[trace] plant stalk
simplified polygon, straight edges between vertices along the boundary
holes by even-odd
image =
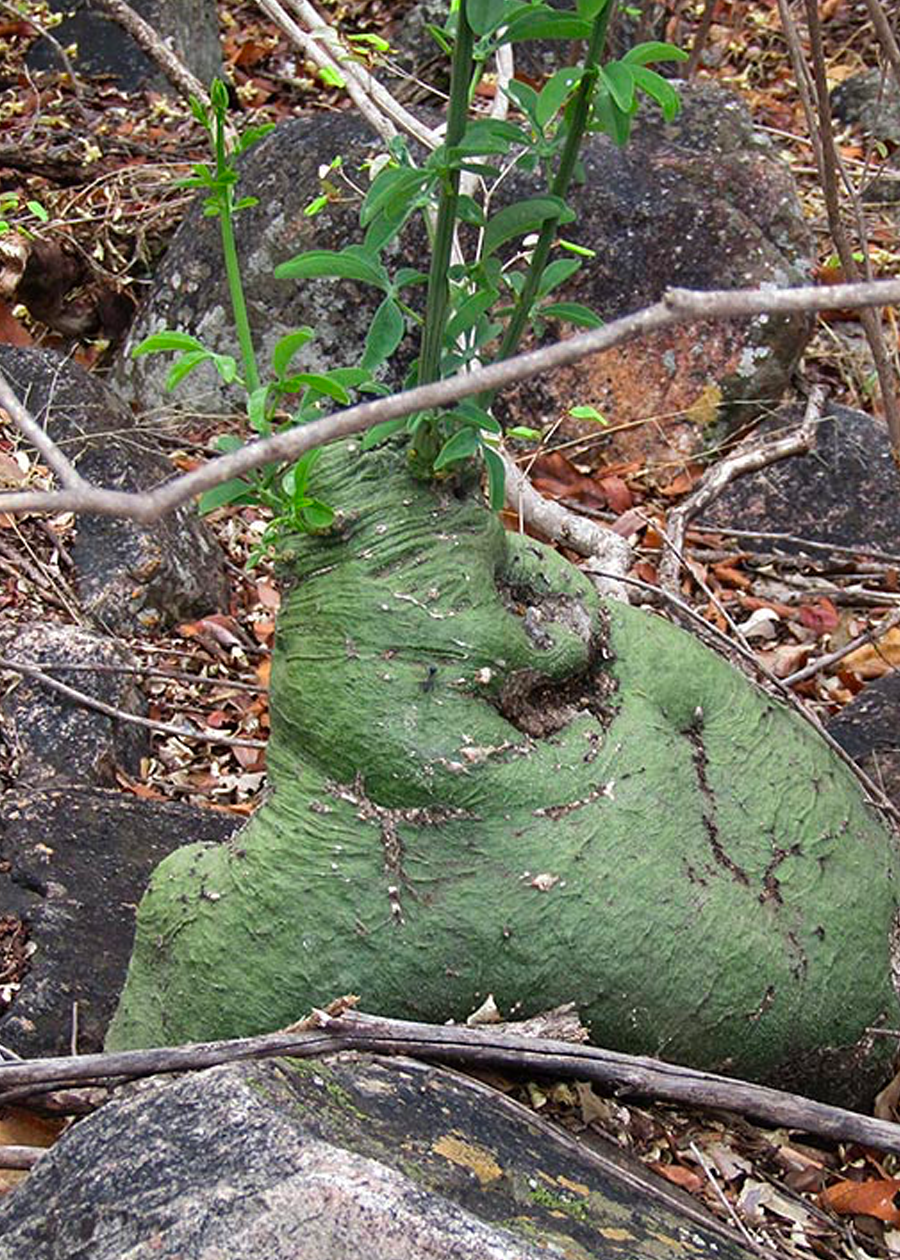
[[[591,103],[599,71],[599,61],[612,15],[616,6],[616,0],[610,0],[595,20],[584,64],[585,71],[577,91],[565,143],[558,168],[550,190],[551,194],[564,200],[569,190],[589,115]],[[558,216],[552,216],[543,222],[524,283],[497,353],[492,362],[498,362],[515,354],[525,331],[557,230]],[[494,396],[494,391],[481,394],[477,400],[480,407],[489,408]]]
[[[259,386],[260,382],[252,336],[247,311],[233,228],[233,213],[234,191],[232,182],[220,183],[220,223],[223,254],[236,331],[243,363],[246,391],[251,395]],[[229,169],[226,147],[224,116],[217,110],[215,114],[215,139],[217,174],[219,180]]]

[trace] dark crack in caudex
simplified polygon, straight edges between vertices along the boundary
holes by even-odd
[[[682,732],[692,745],[692,758],[702,803],[702,819],[715,863],[726,870],[735,881],[749,887],[750,880],[747,874],[728,854],[723,845],[717,822],[715,795],[708,781],[708,760],[703,739],[704,717],[702,709],[698,705],[690,725]]]

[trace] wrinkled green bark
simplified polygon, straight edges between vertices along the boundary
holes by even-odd
[[[895,838],[864,800],[854,777],[800,718],[768,699],[726,663],[662,619],[601,600],[578,571],[535,541],[511,535],[477,501],[413,482],[395,450],[362,455],[346,444],[327,453],[317,469],[315,492],[345,513],[330,537],[301,540],[280,618],[272,676],[271,796],[228,846],[190,845],[159,866],[139,912],[135,954],[108,1044],[119,1047],[238,1035],[276,1027],[345,992],[359,993],[365,1010],[436,1021],[463,1017],[492,992],[503,1010],[528,1014],[572,999],[602,1044],[844,1097],[859,1096],[877,1075],[881,1043],[847,1057],[867,1025],[896,1016],[887,942],[896,907]]]

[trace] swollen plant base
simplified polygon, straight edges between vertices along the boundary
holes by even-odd
[[[271,796],[227,845],[189,844],[158,866],[139,911],[134,956],[107,1045],[119,1049],[243,1035],[277,1028],[341,994],[356,992],[369,1012],[434,1021],[463,1018],[491,992],[504,1013],[524,1015],[574,1000],[597,1043],[853,1102],[866,1097],[885,1067],[886,1039],[865,1040],[865,1027],[898,1019],[888,944],[897,908],[897,852],[891,828],[863,798],[855,777],[799,717],[767,697],[721,659],[658,617],[601,600],[575,567],[536,541],[507,533],[476,498],[414,481],[396,448],[362,455],[352,442],[327,452],[316,469],[315,492],[341,512],[329,535],[297,540],[272,668]]]

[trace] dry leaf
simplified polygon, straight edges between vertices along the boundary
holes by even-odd
[[[861,1215],[872,1216],[893,1226],[900,1226],[900,1179],[877,1179],[861,1182],[845,1180],[828,1187],[820,1197],[824,1205],[840,1215]]]
[[[862,678],[870,679],[883,676],[900,666],[900,627],[894,627],[875,643],[863,646],[845,657],[842,663],[843,667]]]

